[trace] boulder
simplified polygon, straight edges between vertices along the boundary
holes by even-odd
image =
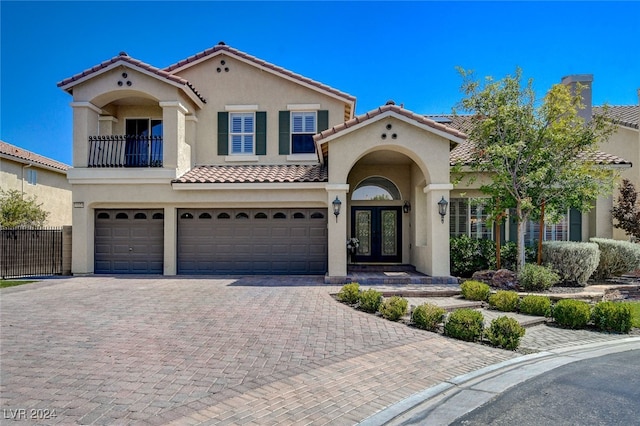
[[[490,270],[481,270],[483,271],[478,271],[474,272],[471,278],[472,280],[477,281],[483,282],[489,285],[491,285],[491,283],[496,271]]]
[[[489,270],[478,271],[473,274],[472,280],[481,281],[491,286],[492,288],[502,290],[512,290],[519,291],[520,287],[517,279],[517,275],[515,272],[505,269],[501,269],[497,271]]]

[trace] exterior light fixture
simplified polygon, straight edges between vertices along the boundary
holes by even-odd
[[[448,203],[442,195],[442,199],[437,203],[440,216],[441,216],[441,223],[444,223],[444,218],[447,213],[447,212]]]
[[[409,201],[405,201],[403,207],[403,212],[405,213],[409,213],[411,210],[411,206]]]
[[[332,203],[333,208],[333,212],[336,218],[336,222],[337,222],[341,207],[342,202],[339,199],[337,195],[335,199]]]

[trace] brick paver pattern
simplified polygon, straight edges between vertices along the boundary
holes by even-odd
[[[456,376],[517,356],[514,352],[454,340],[367,314],[338,303],[329,295],[340,287],[322,285],[323,277],[255,277],[235,279],[140,277],[121,278],[96,276],[54,280],[5,289],[0,292],[1,323],[0,378],[3,424],[19,410],[55,410],[56,417],[40,421],[46,424],[297,424],[353,424],[419,391]]]

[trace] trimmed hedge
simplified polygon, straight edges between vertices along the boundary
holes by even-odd
[[[623,274],[640,268],[640,244],[636,244],[626,241],[619,241],[610,239],[596,238],[591,238],[590,241],[598,245],[600,252],[599,263],[592,276],[595,279],[604,279]]]
[[[591,317],[597,329],[603,331],[621,333],[627,333],[631,330],[632,324],[632,319],[630,305],[623,303],[607,301],[598,303],[594,306]]]
[[[490,342],[495,346],[509,350],[514,350],[520,345],[520,340],[525,334],[525,328],[520,325],[517,320],[506,316],[502,316],[493,320],[486,331],[486,335]]]
[[[437,331],[440,323],[442,323],[446,313],[445,309],[429,303],[425,303],[418,306],[413,310],[411,318],[413,324],[419,328],[430,331]]]
[[[484,329],[484,318],[481,312],[470,309],[460,309],[451,313],[445,323],[444,330],[444,335],[461,340],[473,342],[480,340],[482,337]]]
[[[393,296],[383,300],[383,301],[379,308],[379,312],[381,313],[384,318],[393,321],[397,321],[407,313],[408,307],[408,300],[399,296]]]
[[[382,293],[370,288],[364,291],[360,292],[359,297],[359,308],[364,311],[371,313],[374,313],[378,311],[382,302],[383,298]]]
[[[569,299],[557,301],[552,310],[553,317],[555,321],[559,326],[574,329],[584,328],[588,323],[591,317],[591,310],[590,306],[587,302]]]
[[[470,280],[462,283],[461,288],[462,295],[465,299],[469,300],[480,301],[487,301],[491,293],[490,286],[485,283],[478,281]]]
[[[597,244],[584,242],[551,241],[543,243],[543,262],[557,272],[563,282],[585,286],[589,278],[599,265],[600,251]]]
[[[547,267],[541,265],[526,263],[518,276],[519,283],[525,291],[545,291],[560,281],[560,276]]]
[[[359,298],[360,289],[359,288],[359,283],[350,283],[343,286],[340,291],[336,296],[339,301],[348,304],[354,304],[358,302]]]
[[[497,292],[489,297],[489,304],[491,307],[504,312],[515,312],[518,306],[519,297],[517,292],[513,291],[499,290]]]
[[[520,313],[528,315],[541,316],[547,317],[551,315],[551,302],[550,298],[546,296],[534,295],[528,295],[521,299],[519,305],[519,309]]]

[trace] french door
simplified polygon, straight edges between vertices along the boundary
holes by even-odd
[[[352,231],[351,235],[359,240],[359,246],[352,258],[353,262],[370,263],[397,263],[402,261],[401,244],[401,207],[356,207],[351,208],[351,223]]]

